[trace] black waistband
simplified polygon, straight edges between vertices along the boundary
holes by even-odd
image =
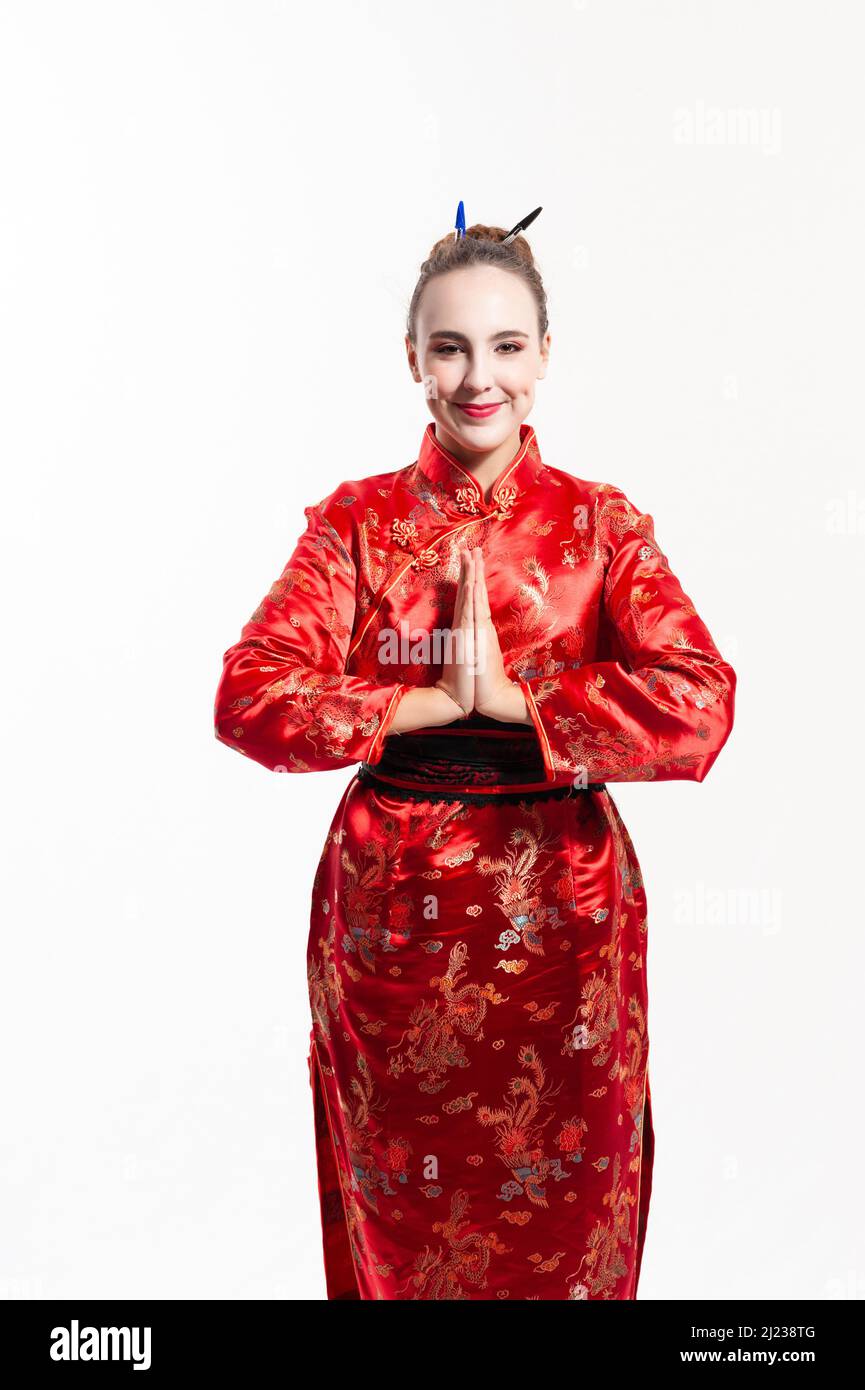
[[[550,786],[546,778],[546,771],[536,733],[521,725],[499,725],[493,728],[447,727],[389,736],[384,743],[382,757],[374,767],[363,761],[357,773],[360,782],[376,784],[399,800],[463,801],[484,804],[567,797],[588,790],[604,790],[605,783],[591,783],[586,787],[570,784]]]

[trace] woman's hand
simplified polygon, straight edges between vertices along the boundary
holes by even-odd
[[[431,687],[419,687],[407,690],[398,705],[389,731],[395,734],[453,722],[474,710],[499,722],[532,724],[523,692],[505,673],[497,632],[491,616],[481,549],[460,549],[460,575],[455,596],[451,639],[440,679]]]
[[[456,707],[452,719],[461,718],[470,713],[475,706],[475,660],[476,646],[474,608],[475,568],[474,555],[481,553],[460,548],[460,573],[455,596],[453,618],[447,644],[447,651],[440,678],[435,684],[447,694]]]
[[[525,697],[520,687],[506,675],[496,628],[492,619],[486,583],[483,555],[478,547],[474,552],[474,587],[473,602],[476,660],[474,683],[474,706],[478,713],[501,722],[530,723]]]

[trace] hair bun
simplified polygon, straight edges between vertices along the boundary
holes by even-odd
[[[500,243],[508,233],[508,229],[484,224],[474,224],[465,230],[465,237],[480,241]],[[528,241],[523,234],[518,234],[508,245],[520,259],[533,266],[534,258]],[[432,259],[443,250],[459,239],[452,232],[436,242],[429,252],[428,259]]]

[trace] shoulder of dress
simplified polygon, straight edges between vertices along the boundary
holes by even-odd
[[[599,485],[597,493],[599,524],[614,550],[628,537],[650,543],[657,548],[654,530],[654,519],[651,513],[642,511],[620,487],[610,484]]]
[[[595,496],[609,491],[618,492],[619,490],[609,483],[584,478],[560,468],[545,464],[540,472],[538,481],[553,489],[563,489],[568,495],[577,494],[582,495],[591,500]]]
[[[588,479],[547,466],[544,472],[551,495],[549,504],[562,514],[568,513],[580,518],[579,525],[595,537],[593,542],[599,553],[604,551],[609,559],[619,548],[628,535],[656,544],[654,536],[654,520],[651,514],[642,512],[619,485],[603,480]]]
[[[605,481],[588,479],[545,464],[537,483],[547,490],[551,503],[562,509],[571,510],[583,505],[592,516],[600,516],[612,506],[631,505],[620,487]]]
[[[619,485],[607,481],[589,480],[562,475],[569,478],[573,488],[582,493],[586,501],[593,506],[599,517],[614,515],[623,516],[635,521],[647,515],[641,511]]]
[[[339,538],[352,556],[357,554],[356,538],[360,529],[390,519],[396,508],[400,485],[411,470],[411,465],[402,469],[361,478],[344,480],[319,501],[304,509],[307,519],[325,527]]]
[[[334,516],[351,512],[363,516],[369,506],[384,510],[394,498],[400,483],[410,470],[410,466],[395,471],[373,475],[361,479],[345,480],[341,482],[317,504],[317,509],[330,519]]]

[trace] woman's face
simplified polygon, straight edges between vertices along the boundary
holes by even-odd
[[[489,452],[514,434],[534,404],[535,382],[545,376],[550,343],[549,331],[539,342],[536,300],[527,284],[517,275],[494,266],[480,265],[456,269],[432,278],[423,291],[416,319],[417,345],[406,336],[408,359],[415,380],[424,383],[426,399],[445,447],[461,446],[468,452]],[[488,412],[476,413],[461,407],[493,406]]]

